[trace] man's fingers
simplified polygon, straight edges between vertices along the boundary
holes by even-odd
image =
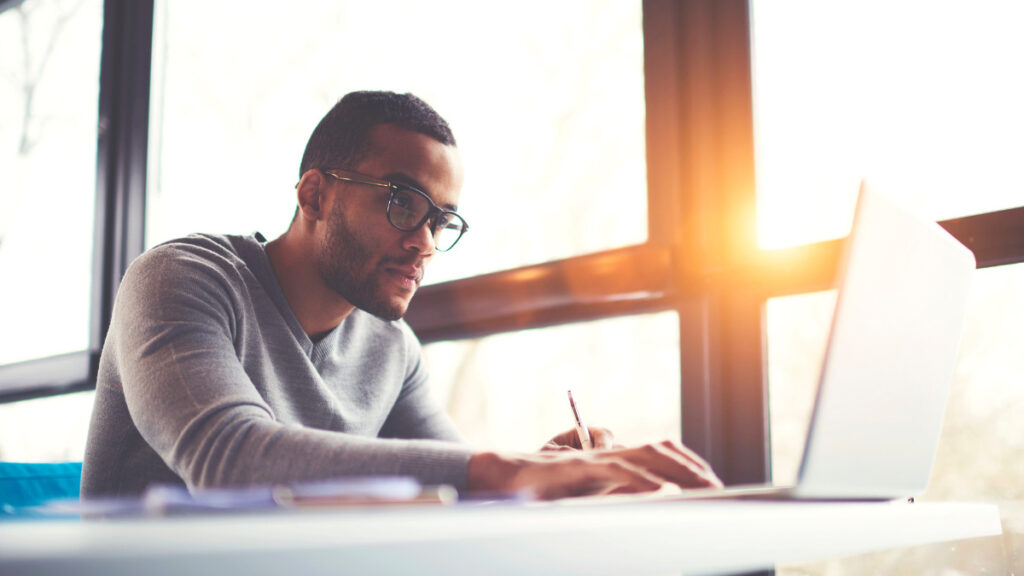
[[[713,487],[723,487],[723,484],[706,461],[686,446],[670,440],[665,440],[660,443],[661,447],[675,454],[703,471],[705,477],[712,481]]]
[[[616,479],[618,484],[617,489],[622,490],[638,492],[645,492],[659,489],[664,483],[662,479],[655,475],[622,459],[616,459],[605,462],[609,469],[609,474]]]
[[[553,442],[549,442],[541,448],[541,452],[565,452],[574,451],[575,449],[569,446],[561,445],[557,444]]]
[[[596,427],[593,427],[589,429],[593,447],[595,449],[611,449],[616,447],[614,435],[609,429]]]
[[[646,470],[682,487],[687,488],[721,487],[722,483],[710,470],[703,467],[695,460],[667,443],[651,444],[616,452],[628,461]]]
[[[530,484],[538,498],[547,500],[560,498],[615,493],[632,493],[653,491],[658,489],[665,483],[656,475],[652,474],[625,460],[619,459],[608,459],[596,460],[588,458],[572,458],[551,461],[548,466],[539,466],[532,469],[521,477],[520,481]]]
[[[666,440],[660,443],[665,447],[675,452],[705,471],[711,471],[710,465],[698,455],[687,447],[686,446],[670,440]]]
[[[557,451],[567,449],[582,450],[582,445],[577,430],[573,428],[557,435],[541,448],[541,451]],[[593,448],[596,449],[609,449],[622,447],[615,444],[615,438],[613,433],[606,428],[592,427],[589,431]]]

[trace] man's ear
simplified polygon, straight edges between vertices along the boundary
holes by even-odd
[[[312,169],[305,172],[296,186],[298,207],[301,217],[306,220],[318,220],[323,217],[322,206],[322,197],[327,183],[325,177],[319,170]]]

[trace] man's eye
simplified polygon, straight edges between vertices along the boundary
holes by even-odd
[[[451,223],[453,219],[451,215],[443,213],[439,213],[435,219],[435,228],[443,228],[448,227]]]
[[[392,199],[392,204],[408,209],[412,209],[414,202],[413,194],[406,191],[399,190],[394,193]]]

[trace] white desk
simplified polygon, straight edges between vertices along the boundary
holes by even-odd
[[[573,505],[372,508],[292,513],[269,513],[92,522],[0,522],[0,574],[140,574],[165,575],[399,574],[403,575],[588,574],[615,575],[725,573],[771,567],[775,562],[800,562],[943,541],[1000,535],[999,511],[995,505],[943,503],[789,503],[712,501],[614,505]]]

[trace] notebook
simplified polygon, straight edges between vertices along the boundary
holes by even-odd
[[[973,253],[938,225],[861,185],[852,232],[847,240],[839,272],[839,291],[802,461],[796,484],[788,487],[731,487],[724,490],[686,492],[672,498],[746,498],[835,500],[884,500],[910,498],[926,490],[935,458],[954,369],[975,261]]]

